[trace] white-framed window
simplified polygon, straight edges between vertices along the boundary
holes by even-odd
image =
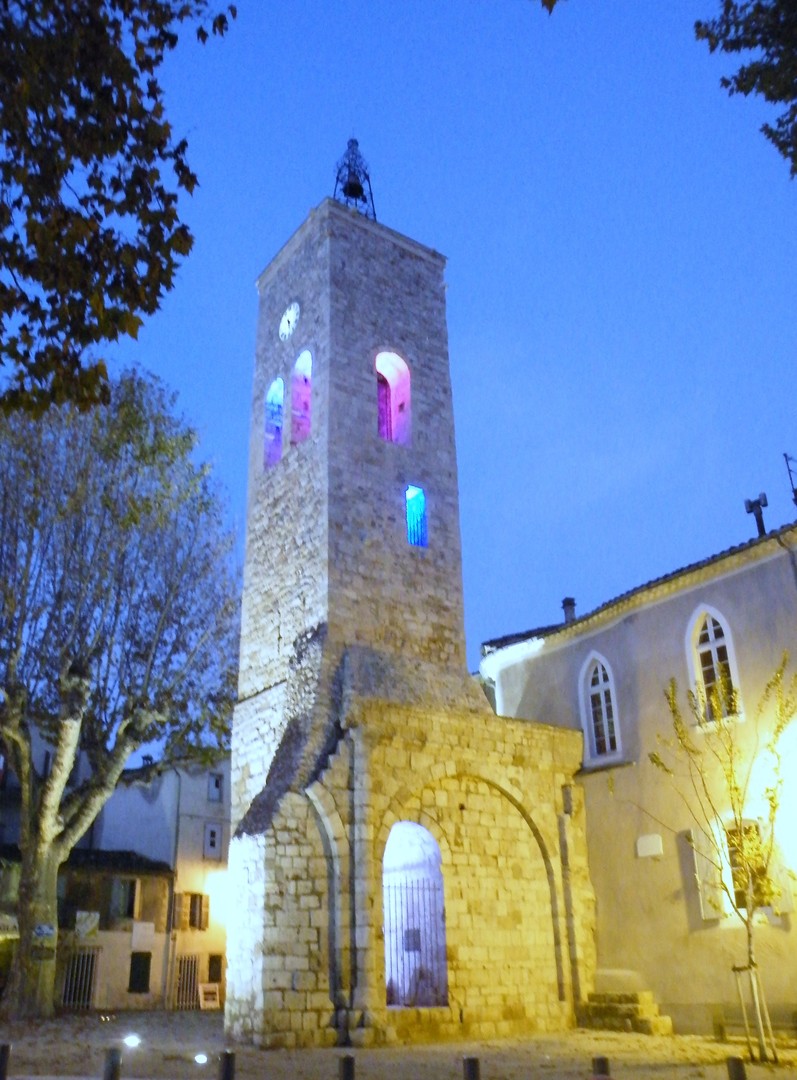
[[[208,790],[207,799],[211,802],[222,802],[223,798],[223,773],[211,772],[208,777]]]
[[[782,860],[776,843],[769,852],[766,842],[767,825],[751,817],[740,824],[734,821],[716,822],[710,831],[694,828],[687,836],[692,850],[702,918],[706,921],[722,919],[733,913],[733,905],[742,912],[748,907],[748,878],[752,876],[753,902],[764,918],[775,917],[795,911],[791,877]],[[755,865],[760,851],[760,866]]]
[[[585,761],[595,762],[620,758],[621,746],[617,709],[617,701],[612,670],[606,658],[592,651],[582,667],[579,683],[580,710],[585,738]]]
[[[206,822],[204,828],[203,853],[205,859],[222,860],[222,827],[220,823],[214,822]]]
[[[691,684],[701,704],[705,723],[712,723],[724,716],[738,716],[740,712],[738,673],[730,628],[725,618],[715,608],[702,604],[694,612],[687,629],[686,650]]]
[[[130,877],[114,876],[111,884],[110,915],[111,919],[135,919],[139,917],[141,898],[140,884],[137,878]]]

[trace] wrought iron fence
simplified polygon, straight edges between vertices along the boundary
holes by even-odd
[[[69,954],[65,969],[61,1003],[63,1007],[78,1010],[92,1008],[96,975],[99,957],[102,950],[100,946],[85,946],[77,948]]]
[[[407,880],[383,885],[383,898],[387,1004],[402,1006],[434,1006],[447,1004],[447,978],[444,903],[442,881]]]
[[[188,954],[177,957],[177,982],[175,998],[175,1009],[180,1010],[195,1010],[199,1008],[198,978],[199,955]]]

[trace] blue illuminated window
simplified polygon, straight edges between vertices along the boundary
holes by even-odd
[[[406,508],[407,538],[411,546],[428,547],[426,500],[424,489],[409,484],[405,492]]]
[[[278,463],[282,456],[283,407],[284,393],[284,383],[282,378],[277,378],[269,386],[266,397],[265,420],[264,464],[267,469]]]

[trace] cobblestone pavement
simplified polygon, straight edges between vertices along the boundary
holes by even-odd
[[[229,1046],[235,1053],[235,1080],[338,1080],[341,1056],[354,1055],[356,1080],[462,1080],[464,1056],[479,1058],[481,1080],[588,1080],[592,1073],[592,1060],[599,1055],[608,1058],[615,1080],[727,1080],[727,1057],[744,1055],[742,1043],[720,1044],[712,1040],[688,1036],[662,1037],[580,1031],[521,1040],[426,1046],[403,1046],[372,1050],[343,1050],[262,1051],[249,1046]],[[108,1048],[122,1048],[121,1077],[161,1080],[218,1080],[220,1053],[227,1047],[220,1013],[157,1013],[122,1013],[104,1018],[98,1015],[70,1015],[38,1024],[11,1023],[0,1026],[0,1043],[11,1043],[8,1080],[24,1077],[70,1077],[101,1078]],[[746,1064],[748,1080],[797,1076],[797,1043],[781,1047],[781,1064],[776,1068]],[[135,1049],[126,1049],[121,1042],[127,1033],[138,1033],[142,1043]],[[196,1053],[208,1055],[205,1065],[195,1063]]]

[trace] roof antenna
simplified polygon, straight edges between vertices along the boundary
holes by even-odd
[[[376,221],[376,216],[367,164],[359,151],[358,139],[350,138],[348,142],[346,152],[336,165],[336,179],[333,197],[344,204],[357,210],[365,216]]]
[[[792,465],[797,466],[797,460],[784,452],[783,456],[785,461],[788,473],[790,486],[792,491],[792,500],[797,507],[797,489],[795,486],[794,476],[792,472]]]
[[[745,499],[745,511],[753,514],[755,518],[759,537],[765,536],[766,532],[763,519],[763,508],[768,507],[767,493],[761,492],[756,500]]]

